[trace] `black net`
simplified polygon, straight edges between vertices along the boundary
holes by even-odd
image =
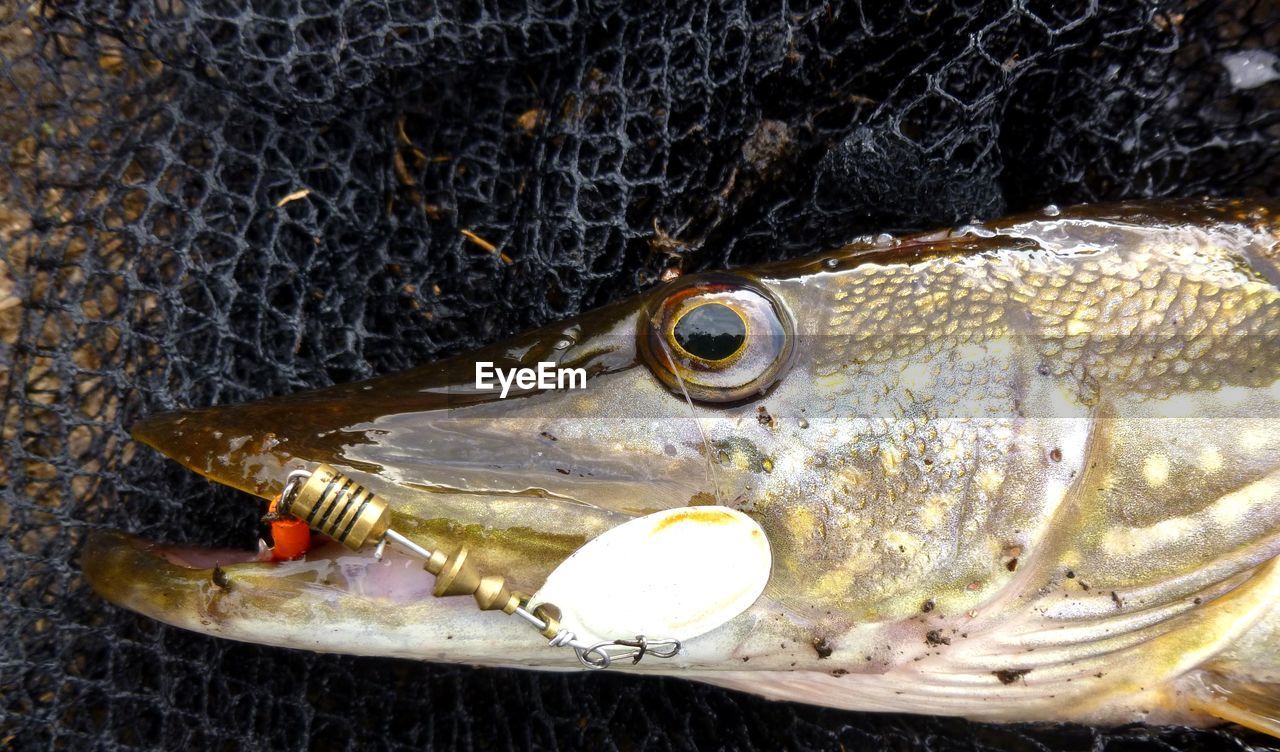
[[[106,605],[86,588],[75,559],[87,529],[105,524],[155,538],[244,547],[256,540],[258,507],[131,443],[126,428],[142,414],[175,407],[242,401],[396,370],[630,295],[666,273],[802,255],[868,232],[922,228],[1054,203],[1148,196],[1280,195],[1280,83],[1265,81],[1280,43],[1280,8],[1274,0],[1234,0],[1162,6],[1125,0],[992,2],[722,3],[444,2],[427,5],[360,0],[164,0],[150,3],[0,1],[0,386],[4,395],[0,499],[3,632],[0,643],[0,748],[45,749],[701,749],[1158,750],[1267,744],[1246,732],[984,726],[956,720],[854,714],[780,704],[678,681],[599,675],[570,677],[317,655],[230,643],[174,630]]]

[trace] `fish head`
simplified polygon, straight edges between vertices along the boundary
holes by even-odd
[[[279,496],[290,473],[327,464],[389,501],[393,528],[431,550],[452,550],[464,544],[485,572],[501,574],[524,593],[534,592],[558,565],[591,539],[631,519],[678,506],[724,505],[770,523],[766,495],[780,492],[768,479],[815,469],[776,467],[780,447],[797,440],[810,449],[819,439],[806,439],[805,392],[810,347],[795,322],[811,320],[823,302],[812,279],[833,269],[816,260],[761,271],[689,275],[632,299],[488,347],[390,376],[245,404],[182,410],[151,416],[133,427],[134,437],[210,479],[267,500]],[[85,553],[86,572],[106,597],[173,624],[242,639],[349,652],[391,653],[446,660],[573,666],[533,633],[519,631],[510,644],[492,637],[502,618],[476,612],[473,604],[433,601],[430,577],[418,569],[405,575],[395,552],[378,562],[370,549],[354,552],[319,538],[302,562],[253,562],[249,553],[158,546],[113,532],[95,537]],[[779,571],[800,572],[806,551],[774,539]],[[769,591],[803,593],[793,582],[779,581]],[[393,626],[410,624],[428,634],[408,637]],[[386,640],[355,639],[376,632]]]

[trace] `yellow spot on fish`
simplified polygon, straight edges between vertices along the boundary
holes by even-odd
[[[1216,473],[1223,467],[1223,458],[1219,449],[1215,446],[1211,445],[1207,445],[1202,450],[1199,457],[1199,463],[1202,470],[1207,473]]]
[[[1269,435],[1268,430],[1257,428],[1252,428],[1242,432],[1240,436],[1240,447],[1246,451],[1253,452],[1258,452],[1262,450],[1266,447]]]
[[[917,363],[907,363],[903,368],[899,376],[899,382],[902,388],[920,392],[928,392],[934,388],[936,382],[932,370],[921,366]]]
[[[1158,487],[1167,482],[1169,473],[1170,465],[1168,457],[1162,453],[1152,452],[1144,459],[1143,472],[1146,482],[1153,487]]]
[[[824,391],[839,391],[846,385],[847,379],[843,373],[838,371],[833,373],[817,376],[813,378],[813,383]]]
[[[969,446],[959,438],[953,435],[945,438],[946,443],[940,453],[940,457],[944,462],[955,463],[965,459],[968,452]]]
[[[774,469],[790,475],[794,475],[803,472],[806,466],[806,453],[802,451],[787,451],[773,461]]]
[[[1273,503],[1280,489],[1277,483],[1270,479],[1262,479],[1221,497],[1208,509],[1215,522],[1224,526],[1238,523],[1248,512],[1257,507]]]
[[[976,477],[976,481],[980,489],[987,493],[992,494],[996,493],[1003,483],[1004,477],[1003,473],[999,468],[993,467],[989,467],[980,471]]]
[[[895,550],[905,556],[911,557],[918,553],[921,546],[920,540],[914,536],[904,531],[896,530],[891,530],[885,536],[885,543],[891,550]]]
[[[789,508],[781,518],[796,539],[802,540],[813,534],[825,540],[827,532],[827,526],[819,521],[813,510],[803,506]]]
[[[1177,542],[1185,540],[1202,529],[1201,525],[1193,516],[1181,516],[1160,521],[1152,525],[1144,527],[1128,527],[1108,530],[1104,537],[1103,545],[1112,555],[1125,556],[1144,555],[1152,549],[1164,547]]]
[[[1147,529],[1152,532],[1149,541],[1154,546],[1164,546],[1187,540],[1190,536],[1194,536],[1200,527],[1195,518],[1189,517],[1176,517],[1171,519],[1163,519]]]
[[[1074,318],[1067,321],[1066,326],[1066,334],[1069,336],[1076,336],[1088,333],[1091,329],[1091,325],[1089,322]]]
[[[885,474],[890,475],[896,474],[900,469],[902,463],[905,459],[906,452],[902,448],[889,445],[882,445],[879,454],[881,463]]]
[[[920,522],[928,529],[934,529],[944,522],[947,509],[951,506],[949,497],[941,496],[933,496],[928,499],[921,509],[920,514]]]
[[[1044,497],[1046,510],[1051,510],[1055,509],[1065,500],[1068,488],[1062,480],[1056,479],[1049,479],[1045,485]]]

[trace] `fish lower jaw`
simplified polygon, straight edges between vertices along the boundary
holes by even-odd
[[[156,545],[122,533],[96,531],[86,545],[82,564],[90,585],[114,604],[177,627],[226,639],[319,652],[402,658],[428,661],[555,670],[585,670],[570,647],[551,647],[546,637],[519,618],[496,611],[480,611],[471,597],[434,597],[435,578],[423,569],[423,561],[388,546],[379,560],[369,551],[353,552],[331,541],[313,548],[303,559],[283,562],[260,561],[253,552]],[[724,651],[714,638],[701,640],[703,646],[673,659],[648,659],[638,666],[618,664],[616,668],[680,673],[699,670],[700,664],[722,665]]]

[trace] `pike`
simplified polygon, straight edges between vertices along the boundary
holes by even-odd
[[[1208,725],[1228,720],[1280,736],[1280,237],[1280,205],[1273,201],[1209,200],[1087,206],[896,238],[867,238],[810,259],[689,276],[578,318],[432,365],[367,381],[238,406],[192,409],[150,417],[134,428],[135,437],[210,479],[271,500],[293,472],[329,465],[389,501],[391,527],[427,550],[466,544],[477,564],[530,593],[582,546],[637,516],[719,504],[744,513],[764,531],[773,562],[764,591],[746,610],[686,644],[676,657],[620,667],[687,678],[777,698],[849,709],[954,715],[987,721],[1145,722]],[[222,637],[312,650],[565,670],[579,667],[517,621],[460,599],[432,599],[431,578],[390,549],[384,558],[321,541],[300,561],[263,563],[251,553],[162,546],[117,531],[94,533],[83,551],[83,569],[98,593],[117,604],[174,625]],[[512,370],[546,362],[586,372],[586,389],[513,391],[506,399],[474,387],[477,361]]]

